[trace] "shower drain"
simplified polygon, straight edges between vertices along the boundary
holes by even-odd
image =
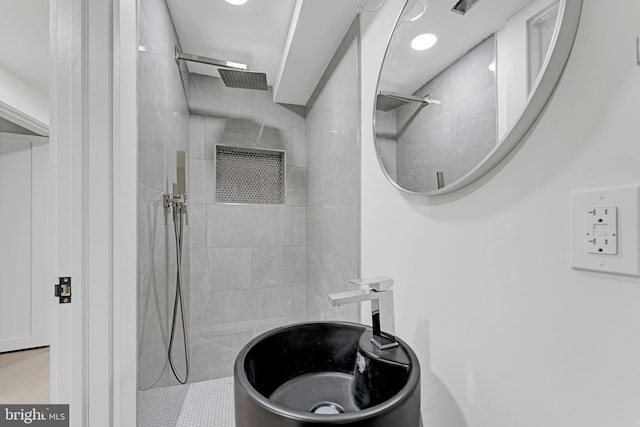
[[[312,408],[310,412],[320,415],[333,415],[340,414],[345,412],[343,408],[339,405],[334,403],[328,402],[323,402],[316,405]]]

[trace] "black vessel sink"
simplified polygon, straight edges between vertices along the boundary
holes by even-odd
[[[343,322],[309,322],[274,329],[254,339],[243,348],[236,359],[234,370],[234,387],[236,427],[294,427],[328,425],[383,427],[420,427],[420,367],[415,353],[402,340],[396,348],[380,350],[371,343],[371,329],[362,325]]]

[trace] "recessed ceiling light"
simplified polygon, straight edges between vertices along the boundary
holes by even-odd
[[[488,67],[488,68],[490,71],[494,71],[495,73],[496,69],[496,64],[494,60]]]
[[[248,1],[246,0],[225,0],[229,3],[233,5],[242,5],[246,3]]]
[[[413,39],[411,43],[411,47],[415,50],[419,50],[419,51],[428,49],[434,46],[438,40],[437,36],[431,33],[425,33],[417,36]]]

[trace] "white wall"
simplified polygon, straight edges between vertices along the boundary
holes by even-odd
[[[0,269],[3,273],[2,286],[3,296],[0,300],[0,308],[3,320],[0,324],[0,342],[7,340],[15,341],[31,335],[31,179],[31,149],[29,143],[2,141],[0,147],[0,196],[5,202],[0,210],[0,230],[3,244],[0,245]]]
[[[423,371],[423,413],[426,426],[521,427],[638,427],[640,418],[640,279],[573,271],[569,266],[569,194],[570,190],[640,182],[640,67],[636,64],[635,39],[640,32],[640,2],[633,0],[586,0],[576,43],[563,78],[544,115],[524,145],[502,169],[475,187],[475,191],[426,202],[407,200],[386,181],[378,165],[373,143],[372,114],[376,81],[388,35],[403,0],[389,0],[380,12],[363,16],[362,57],[362,275],[389,275],[396,279],[397,334],[411,344],[419,354]]]
[[[47,273],[48,254],[50,250],[48,233],[46,229],[48,210],[47,200],[48,182],[48,145],[43,143],[44,138],[16,135],[13,139],[11,134],[0,134],[0,221],[0,271],[2,278],[0,285],[2,296],[0,300],[0,352],[49,345],[48,307],[52,297],[52,282]]]

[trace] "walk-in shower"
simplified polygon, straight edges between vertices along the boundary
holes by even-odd
[[[358,238],[359,159],[360,141],[358,22],[354,23],[309,105],[282,105],[274,102],[272,87],[266,87],[270,66],[240,46],[201,45],[199,53],[186,36],[179,39],[166,3],[180,6],[185,2],[141,0],[138,60],[138,251],[138,398],[138,427],[171,427],[187,425],[233,426],[233,364],[240,350],[255,336],[274,328],[311,319],[358,320],[357,306],[336,309],[327,302],[327,293],[339,290],[349,278],[359,277]],[[199,59],[173,50],[181,41],[185,51],[249,63],[253,68],[231,63],[215,64],[205,58],[202,65],[184,61]],[[240,175],[253,183],[245,200],[219,198],[226,187],[230,196],[239,196],[233,187]],[[186,189],[180,171],[176,176],[177,151],[185,151]],[[245,90],[255,87],[246,81],[250,77],[257,77],[263,90]],[[268,162],[268,174],[253,173]],[[230,81],[236,75],[242,80],[237,83]],[[223,4],[216,12],[225,14]],[[237,56],[228,51],[236,47]]]
[[[178,151],[176,158],[177,167],[176,170],[176,181],[178,182],[173,184],[173,194],[163,194],[163,205],[165,212],[165,225],[168,212],[171,209],[175,239],[176,259],[176,284],[172,315],[172,319],[168,350],[168,358],[171,369],[176,379],[182,384],[187,383],[189,372],[189,361],[188,338],[184,305],[182,260],[183,248],[184,227],[188,225],[187,197],[186,190],[185,157],[185,151]],[[183,339],[183,344],[185,359],[185,372],[183,377],[177,371],[173,358],[173,353],[178,313],[178,309],[180,312],[180,320],[182,325]]]

